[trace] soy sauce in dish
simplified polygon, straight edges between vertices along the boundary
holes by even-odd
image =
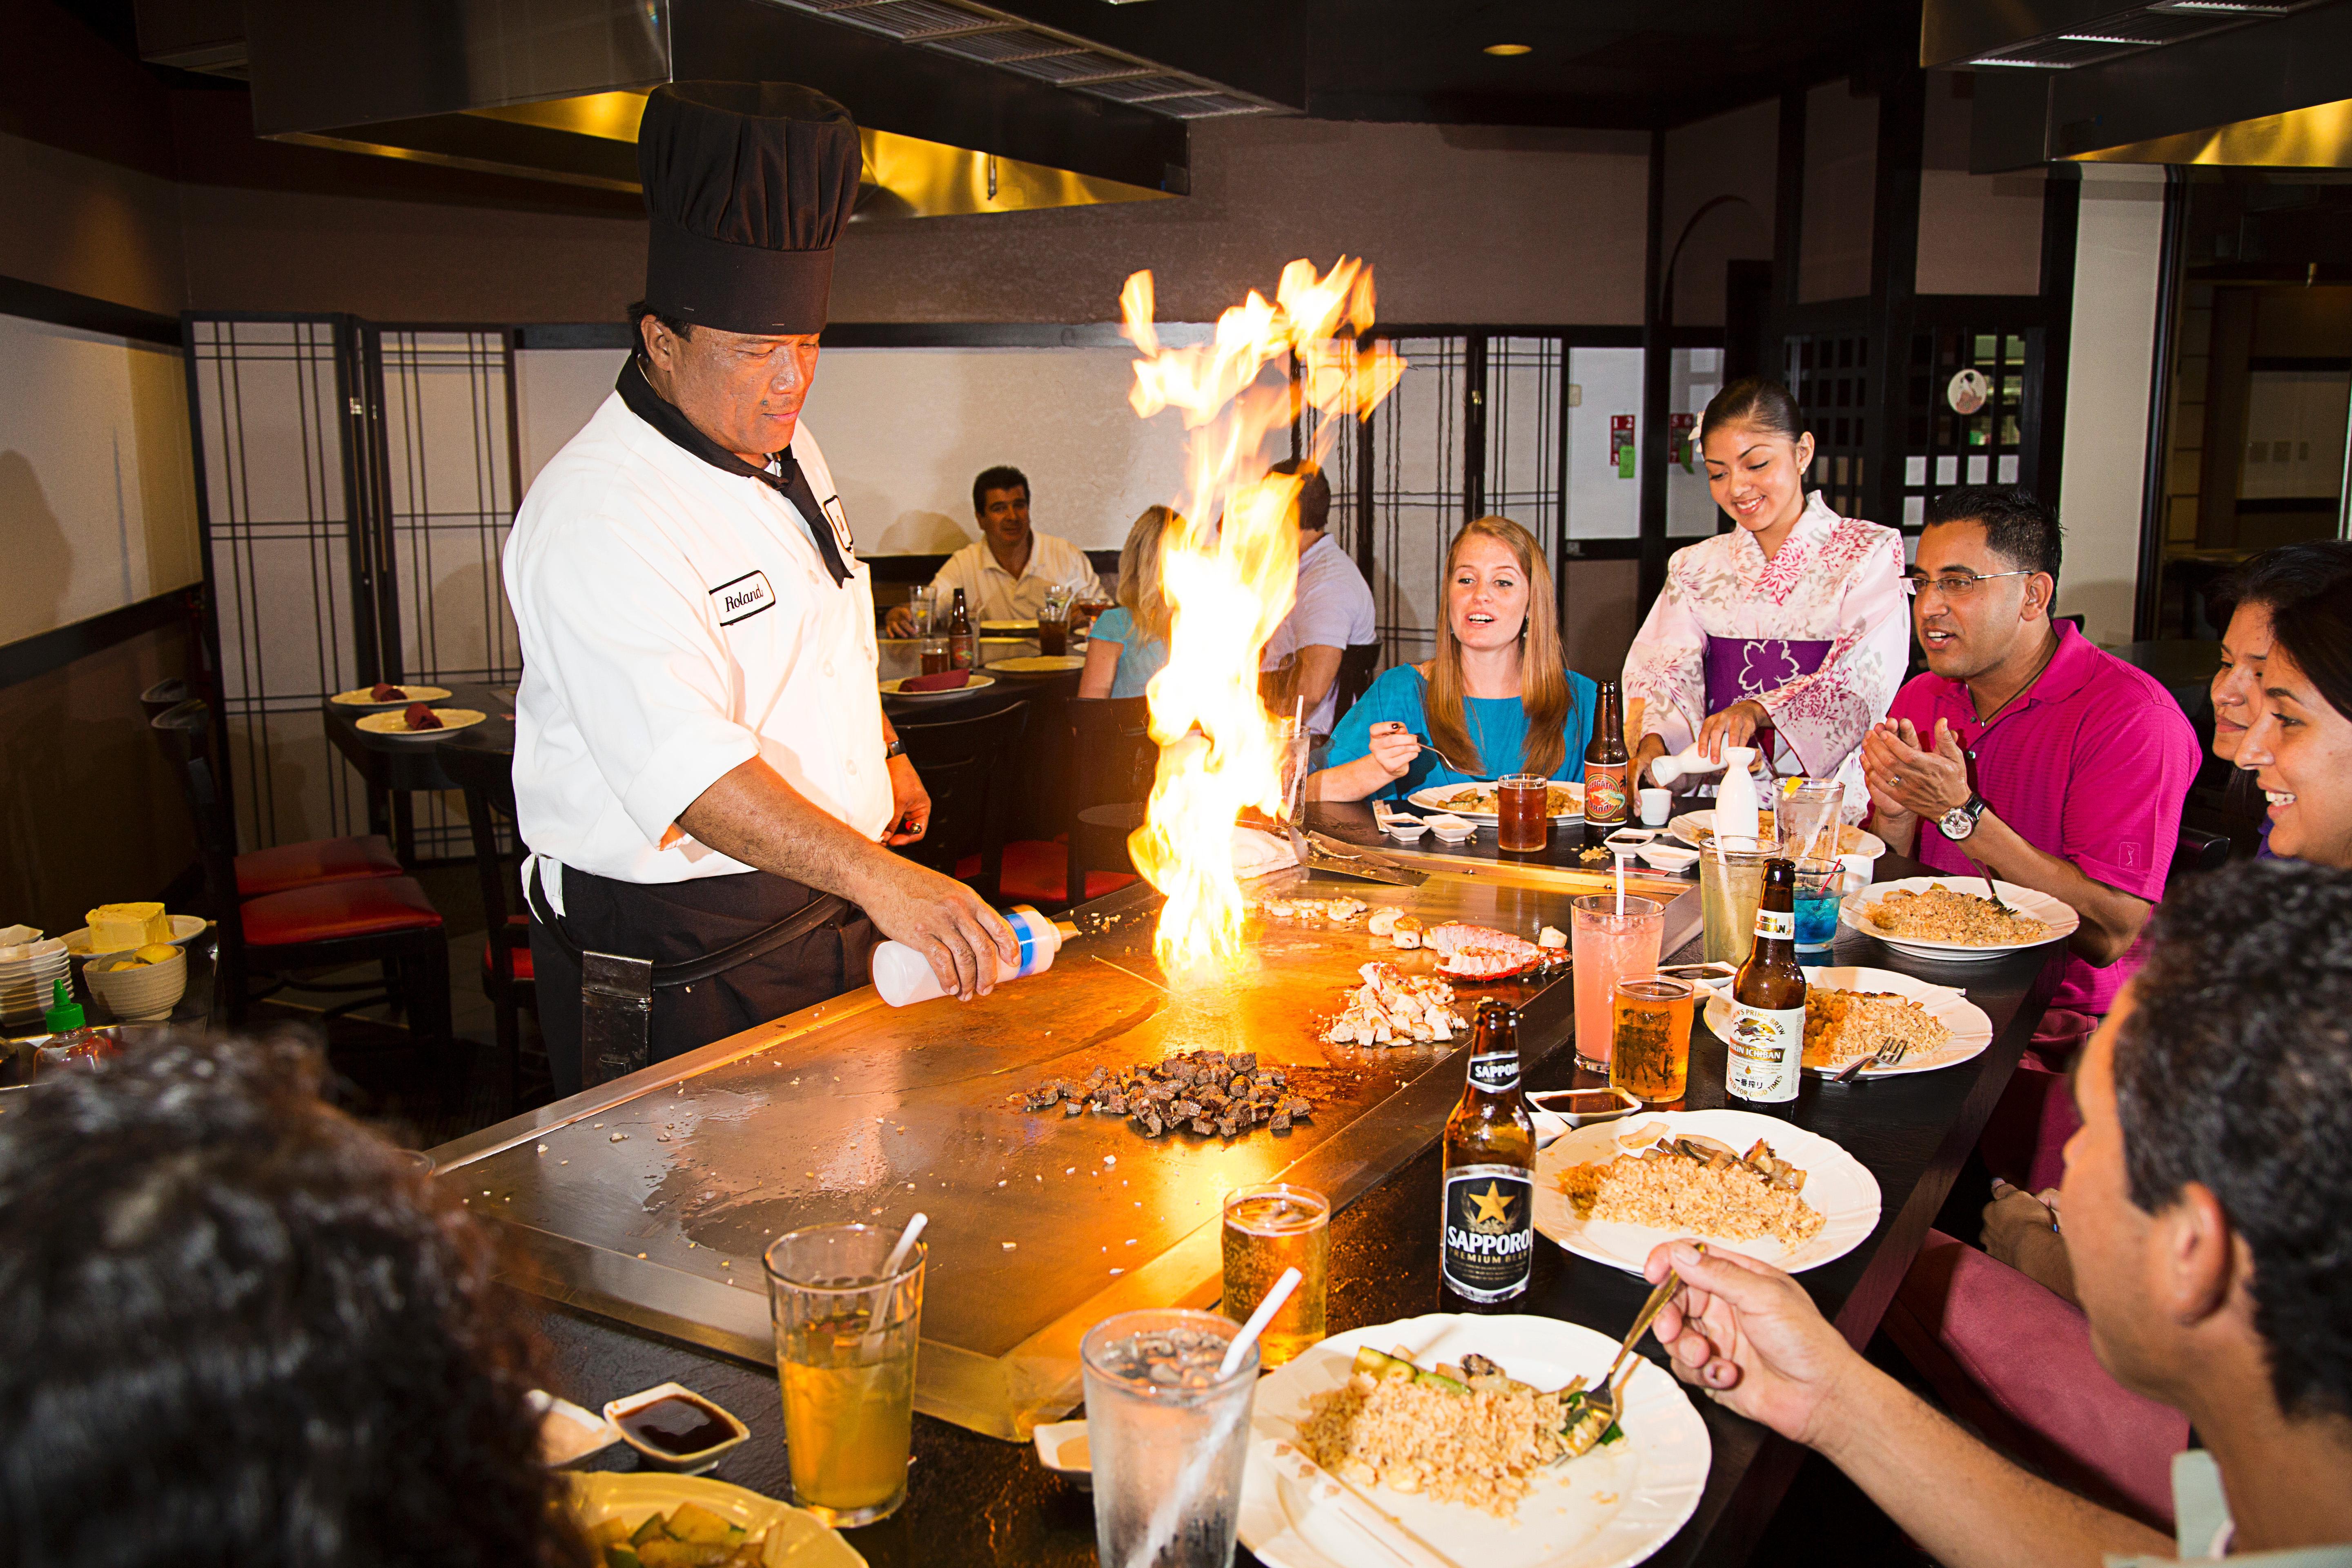
[[[672,1394],[617,1416],[616,1425],[637,1441],[677,1458],[694,1455],[730,1440],[735,1429],[709,1406],[686,1396]]]

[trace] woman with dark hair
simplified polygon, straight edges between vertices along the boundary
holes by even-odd
[[[1309,799],[1398,798],[1424,787],[1525,772],[1557,777],[1580,777],[1583,752],[1591,738],[1599,690],[1593,680],[1564,668],[1552,579],[1540,547],[1525,528],[1507,518],[1490,516],[1469,522],[1454,540],[1447,555],[1444,608],[1434,657],[1423,664],[1396,666],[1380,676],[1340,720],[1331,737],[1328,765],[1307,779]]]
[[[2273,642],[2273,618],[2278,610],[2352,580],[2352,542],[2326,541],[2286,544],[2261,552],[2241,564],[2230,581],[2235,602],[2222,639],[2221,665],[2211,681],[2214,729],[2211,748],[2216,756],[2234,763],[2242,737],[2260,713],[2265,662]],[[2270,857],[2271,820],[2263,816],[2261,857]],[[2232,778],[2232,798],[2240,780],[2251,784],[2252,775],[2242,771]]]
[[[42,1083],[0,1122],[0,1562],[62,1568],[175,1568],[205,1563],[248,1568],[341,1568],[392,1563],[584,1568],[592,1554],[558,1504],[562,1485],[539,1458],[537,1420],[526,1404],[535,1345],[493,1286],[493,1247],[480,1228],[400,1152],[318,1100],[319,1058],[298,1043],[183,1039]]]
[[[2341,583],[2323,593],[2278,608],[2272,619],[2273,638],[2262,679],[2262,704],[2237,745],[2236,764],[2254,773],[2265,795],[2269,845],[2274,855],[2352,869],[2352,583]]]
[[[1819,491],[1804,489],[1815,446],[1785,387],[1753,378],[1731,383],[1709,402],[1698,433],[1713,499],[1738,527],[1677,550],[1670,560],[1666,582],[1626,658],[1623,682],[1626,698],[1643,703],[1635,770],[1697,741],[1718,761],[1724,745],[1759,745],[1773,771],[1824,778],[1847,771],[1849,801],[1857,814],[1864,802],[1856,759],[1863,738],[1885,713],[1907,668],[1908,619],[1902,591],[1904,551],[1897,531],[1832,513]]]

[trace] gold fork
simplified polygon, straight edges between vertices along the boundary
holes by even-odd
[[[1581,1414],[1564,1436],[1565,1448],[1558,1463],[1588,1452],[1620,1417],[1622,1388],[1617,1374],[1643,1334],[1680,1284],[1678,1274],[1671,1268],[1646,1300],[1622,1342],[1616,1357],[1593,1388],[1584,1393]]]

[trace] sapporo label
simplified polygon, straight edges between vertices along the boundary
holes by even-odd
[[[1793,911],[1778,911],[1759,907],[1754,934],[1760,938],[1792,940],[1795,929],[1795,919]]]
[[[1517,1087],[1522,1078],[1519,1058],[1516,1050],[1473,1056],[1469,1063],[1468,1075],[1471,1081],[1488,1091],[1500,1091]]]
[[[1727,1038],[1727,1091],[1733,1096],[1755,1102],[1784,1102],[1796,1099],[1801,1069],[1805,1008],[1769,1010],[1736,1003]]]
[[[1483,1163],[1447,1170],[1444,1178],[1441,1267],[1446,1286],[1468,1300],[1483,1302],[1500,1300],[1521,1293],[1528,1282],[1533,1254],[1532,1174],[1527,1168],[1510,1164]]]
[[[1590,822],[1609,822],[1623,817],[1628,806],[1625,764],[1603,764],[1587,763],[1583,776],[1583,804],[1586,819]]]

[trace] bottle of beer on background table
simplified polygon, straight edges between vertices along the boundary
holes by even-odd
[[[1474,1023],[1465,1089],[1444,1129],[1441,1272],[1446,1310],[1496,1312],[1528,1289],[1533,1257],[1533,1184],[1536,1150],[1533,1125],[1521,1096],[1517,1010],[1491,998],[1479,1005]]]
[[[1758,904],[1753,951],[1738,972],[1732,990],[1733,1016],[1727,1034],[1727,1095],[1757,1107],[1794,1101],[1801,1075],[1807,983],[1797,960],[1794,935],[1794,862],[1778,858],[1769,861]]]
[[[946,632],[951,669],[972,669],[976,664],[976,643],[973,626],[967,609],[964,590],[957,587]]]
[[[1630,755],[1624,741],[1624,725],[1620,688],[1615,680],[1600,681],[1598,714],[1592,736],[1584,754],[1582,784],[1586,844],[1598,847],[1609,835],[1627,827],[1630,818],[1628,780]]]

